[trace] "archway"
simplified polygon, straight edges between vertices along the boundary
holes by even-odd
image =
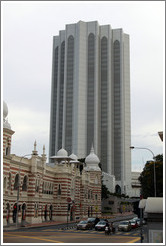
[[[22,221],[25,221],[26,215],[26,205],[27,204],[23,203],[22,208]]]
[[[45,205],[44,216],[46,222],[47,219],[47,205]]]
[[[54,206],[50,205],[49,217],[51,221],[52,220],[53,208],[53,207]]]
[[[10,206],[8,202],[6,206],[7,213],[6,217],[7,225],[9,223],[10,211]]]
[[[115,193],[120,194],[121,194],[121,187],[117,184],[115,187]]]
[[[17,203],[15,203],[13,207],[13,223],[16,223],[17,211]]]

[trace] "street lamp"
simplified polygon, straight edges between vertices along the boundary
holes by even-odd
[[[19,171],[18,180],[17,195],[17,206],[16,221],[16,227],[18,227],[18,219],[19,205],[19,199],[20,185],[20,165],[23,158],[27,156],[30,156],[32,154],[27,154],[23,156],[22,156],[19,163]]]
[[[155,158],[154,154],[150,149],[142,147],[137,147],[131,146],[130,149],[144,149],[150,151],[153,156],[154,162],[154,195],[156,198],[156,176],[155,163]]]

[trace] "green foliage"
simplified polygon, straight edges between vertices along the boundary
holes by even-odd
[[[111,193],[109,191],[107,187],[102,183],[102,188],[101,197],[102,201],[103,199],[107,199]]]
[[[141,184],[142,190],[142,194],[145,199],[148,197],[154,197],[154,162],[152,161],[148,161],[145,166],[142,173],[140,175],[139,180]],[[158,197],[162,197],[163,195],[163,155],[157,155],[155,158],[155,164],[156,182],[156,196]]]

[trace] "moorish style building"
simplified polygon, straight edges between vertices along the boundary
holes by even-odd
[[[80,219],[92,216],[101,216],[101,170],[98,165],[100,161],[98,157],[95,154],[92,146],[91,151],[85,160],[85,163],[81,163],[77,160],[77,156],[71,153],[70,157],[65,149],[61,149],[58,151],[56,156],[52,156],[52,163],[46,163],[45,147],[43,147],[43,152],[41,156],[38,153],[36,149],[36,141],[34,144],[34,148],[31,154],[20,157],[10,153],[12,143],[11,139],[14,132],[6,119],[8,112],[7,104],[4,101],[3,116],[3,221],[4,225],[18,222],[19,223],[40,223],[47,220],[62,221],[66,222],[67,218],[70,221],[75,220],[77,216]],[[30,155],[30,159],[26,157]]]

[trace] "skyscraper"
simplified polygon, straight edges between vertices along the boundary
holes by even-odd
[[[130,183],[131,175],[131,165],[130,142],[131,133],[130,126],[130,70],[129,47],[129,35],[125,34],[122,29],[112,29],[110,25],[106,25],[100,26],[97,21],[87,22],[79,21],[78,23],[66,25],[65,30],[60,31],[58,36],[54,36],[53,41],[52,85],[51,94],[50,142],[49,156],[55,155],[58,150],[63,147],[67,150],[69,154],[74,153],[80,158],[84,158],[90,151],[92,143],[94,147],[95,153],[99,156],[103,171],[115,176],[117,184],[124,193],[126,188]]]

